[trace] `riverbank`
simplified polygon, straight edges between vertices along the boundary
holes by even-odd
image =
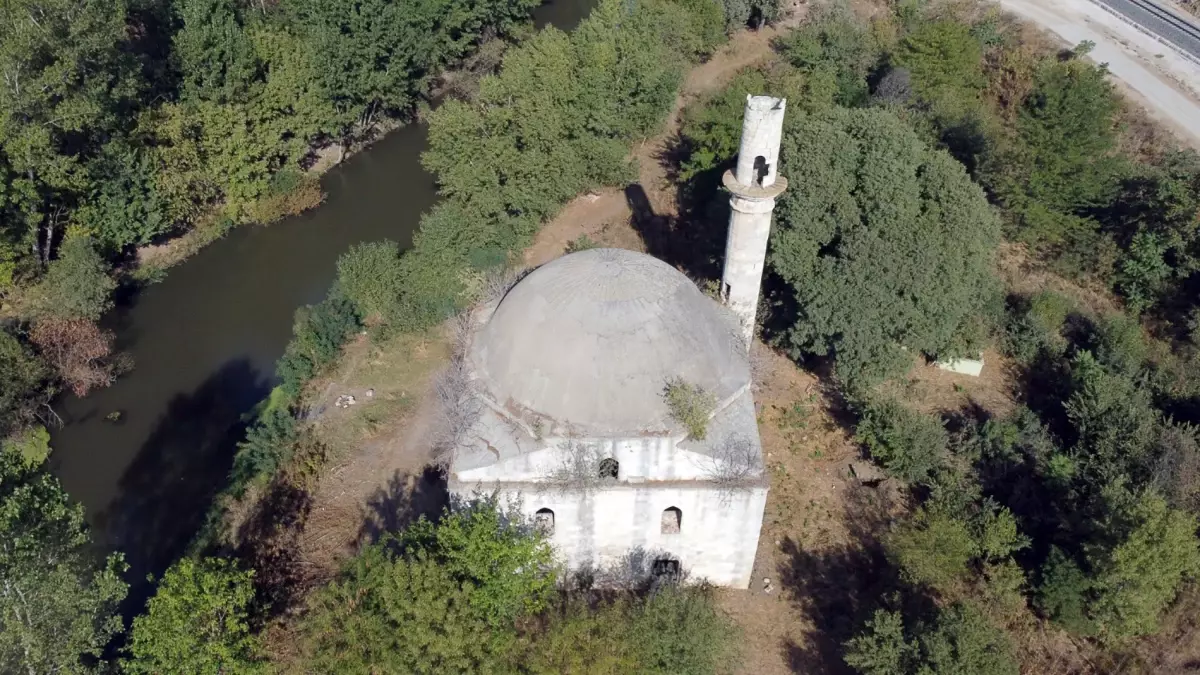
[[[136,593],[147,593],[146,574],[159,574],[188,546],[215,494],[226,482],[234,454],[256,407],[276,383],[275,366],[289,340],[297,309],[321,300],[335,279],[337,257],[359,242],[390,239],[407,248],[423,214],[438,201],[434,179],[421,165],[420,155],[427,149],[427,125],[418,122],[397,129],[328,170],[320,182],[326,198],[321,207],[267,227],[235,227],[176,267],[160,281],[119,297],[116,308],[103,319],[103,327],[116,333],[115,348],[131,356],[136,369],[85,398],[63,396],[54,403],[65,424],[52,430],[50,467],[72,497],[83,504],[96,541],[103,549],[125,551]],[[567,9],[547,4],[534,13],[537,24],[552,16],[558,27],[570,29],[586,14],[586,5],[567,1]]]

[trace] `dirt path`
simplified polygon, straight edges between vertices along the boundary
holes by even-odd
[[[683,109],[696,98],[718,90],[743,69],[764,61],[772,55],[771,41],[800,21],[798,14],[783,23],[758,31],[744,31],[737,34],[708,60],[690,71],[662,132],[657,136],[641,143],[634,149],[633,156],[639,169],[638,183],[648,203],[638,208],[648,208],[657,216],[677,216],[674,188],[668,179],[664,157],[679,128]],[[562,255],[568,243],[582,236],[602,240],[607,245],[635,249],[643,248],[637,236],[629,232],[611,231],[628,224],[634,213],[629,202],[642,196],[632,197],[625,188],[605,188],[572,200],[557,216],[543,227],[525,254],[525,263],[530,266],[537,266]]]
[[[1087,40],[1096,43],[1089,57],[1099,63],[1107,63],[1112,74],[1129,97],[1146,108],[1150,115],[1179,134],[1184,141],[1200,148],[1200,66],[1186,59],[1153,38],[1088,0],[999,0],[1000,7],[1051,32],[1068,46]]]

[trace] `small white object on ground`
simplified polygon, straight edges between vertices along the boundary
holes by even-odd
[[[977,377],[981,375],[985,363],[980,359],[952,359],[947,361],[937,361],[935,365],[940,369],[956,373]]]

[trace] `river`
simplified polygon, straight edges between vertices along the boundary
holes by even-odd
[[[105,325],[117,333],[117,348],[132,355],[136,368],[111,386],[82,399],[66,395],[55,403],[65,425],[52,433],[51,466],[70,495],[84,505],[96,541],[103,549],[123,551],[131,568],[126,578],[138,587],[147,573],[159,574],[183,551],[201,522],[214,494],[224,485],[236,445],[244,433],[244,416],[275,386],[274,365],[289,340],[295,308],[321,300],[334,279],[336,259],[354,243],[389,238],[408,245],[421,216],[436,200],[434,180],[418,162],[428,136],[422,124],[399,129],[327,173],[321,180],[328,200],[314,211],[268,226],[242,226],[168,273],[166,280],[141,290],[105,318]],[[553,0],[534,11],[535,24],[570,30],[589,12],[595,0]],[[108,421],[105,416],[120,411],[119,421]]]

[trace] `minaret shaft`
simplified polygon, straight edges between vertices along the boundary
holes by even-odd
[[[748,96],[744,114],[742,135],[736,168],[724,175],[724,185],[731,193],[731,208],[722,289],[725,303],[739,316],[747,346],[753,338],[756,316],[775,200],[787,187],[787,180],[778,175],[778,160],[786,101],[768,96]]]

